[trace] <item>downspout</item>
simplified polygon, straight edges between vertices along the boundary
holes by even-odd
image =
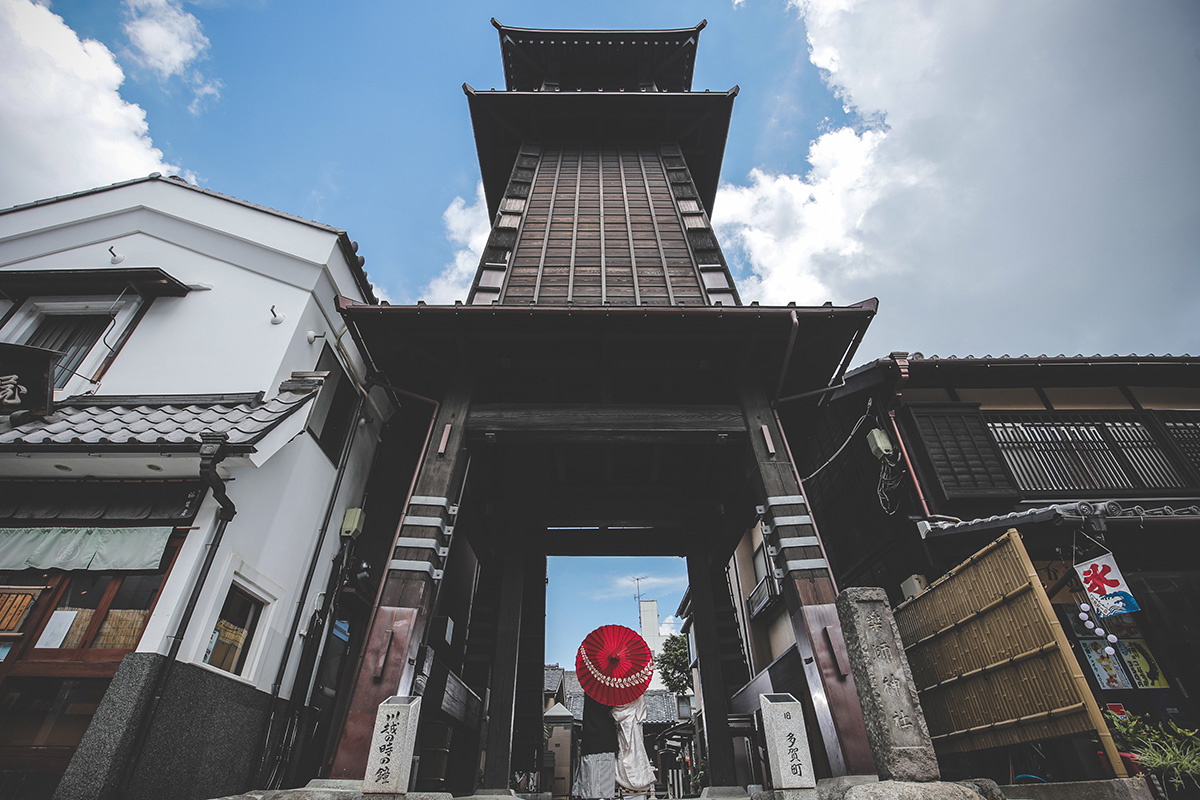
[[[778,405],[789,368],[796,338],[798,333],[799,323],[798,316],[794,307],[790,310],[791,327],[784,355],[779,378],[774,395],[773,405]]]
[[[816,395],[820,395],[820,402],[824,403],[825,395],[845,385],[845,374],[864,337],[878,303],[875,298],[856,305],[872,310],[872,316],[858,329],[843,355],[836,372],[826,387],[780,398],[779,394],[782,390],[786,370],[781,376],[773,406],[777,408],[780,404]],[[789,359],[793,343],[789,339],[788,352]],[[796,313],[793,308],[792,315],[796,321]],[[793,338],[795,333],[793,328]]]
[[[364,407],[364,395],[359,393],[351,420],[351,429],[340,453],[335,481],[327,503],[302,588],[296,602],[296,606],[275,679],[272,685],[269,703],[270,713],[266,732],[261,741],[260,751],[254,761],[258,763],[259,776],[266,762],[271,735],[277,716],[277,703],[295,639],[304,614],[307,598],[329,527],[357,433],[360,427],[358,423]],[[285,743],[280,742],[281,749]],[[270,778],[275,779],[274,773]]]
[[[897,352],[890,353],[890,358],[897,367],[897,376],[892,388],[892,396],[888,406],[888,415],[892,431],[902,455],[924,515],[927,520],[932,516],[921,486],[918,480],[911,460],[898,426],[894,408],[909,377],[909,369],[908,352]]]
[[[238,511],[229,496],[217,471],[218,464],[229,454],[225,446],[228,436],[224,433],[201,433],[199,478],[210,490],[220,507],[217,513],[218,523],[207,544],[204,558],[175,631],[171,638],[164,664],[154,682],[148,709],[142,716],[126,765],[119,782],[119,797],[126,793],[139,763],[159,705],[182,643],[228,524]]]

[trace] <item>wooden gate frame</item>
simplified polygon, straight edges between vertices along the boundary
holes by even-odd
[[[1011,529],[933,583],[929,588],[896,607],[895,615],[918,688],[935,747],[945,752],[961,752],[1051,738],[1094,730],[1116,776],[1128,776],[1105,722],[1018,531]],[[1034,664],[1041,662],[1046,668],[1035,676],[1051,707],[1014,716],[1013,699],[998,692],[980,693],[977,680],[1007,671],[1027,682]],[[1015,639],[1022,650],[990,663],[979,663],[981,647],[973,651],[968,647],[982,639],[995,642],[996,612],[1011,612],[999,620],[1005,640]],[[1031,637],[1035,628],[1049,635],[1050,641],[1021,642]],[[952,722],[973,716],[973,724],[963,727]],[[998,560],[1007,551],[1014,560],[1005,565]],[[1075,724],[1080,713],[1086,714],[1087,724]],[[968,694],[961,687],[972,682],[977,684]],[[1028,593],[1033,600],[1016,605]]]

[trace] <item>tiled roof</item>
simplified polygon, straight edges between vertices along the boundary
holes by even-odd
[[[1094,500],[1051,505],[971,520],[943,521],[919,521],[917,525],[923,539],[953,533],[964,533],[1052,521],[1075,520],[1091,517],[1103,517],[1109,520],[1126,519],[1144,520],[1148,518],[1200,517],[1200,506],[1195,504],[1184,507],[1165,506],[1153,508],[1145,508],[1139,505],[1125,506],[1113,500]]]
[[[317,393],[285,391],[265,402],[260,395],[206,395],[178,397],[101,397],[81,396],[70,398],[46,417],[0,430],[0,450],[76,449],[82,446],[109,447],[135,447],[156,446],[168,449],[200,445],[202,433],[226,433],[228,445],[253,445],[284,419],[306,404]]]
[[[678,707],[676,697],[669,690],[647,690],[644,696],[646,700],[646,724],[673,724],[679,721],[678,714]],[[568,691],[567,698],[567,706],[577,720],[582,720],[584,704],[584,693],[580,691]]]
[[[564,670],[556,665],[544,665],[544,692],[553,692],[557,691],[563,680],[563,676]]]

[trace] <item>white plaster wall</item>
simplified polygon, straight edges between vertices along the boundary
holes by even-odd
[[[161,181],[151,181],[0,215],[0,267],[12,269],[99,269],[157,267],[196,289],[184,298],[157,298],[98,385],[74,377],[63,394],[171,394],[273,391],[292,371],[312,369],[321,350],[321,340],[309,345],[305,334],[311,329],[332,344],[342,327],[333,301],[339,294],[362,300],[336,233]],[[366,375],[361,360],[347,336],[342,339],[352,377]],[[110,264],[109,246],[125,257],[120,265]],[[271,307],[284,322],[272,325]],[[380,407],[374,416],[382,416],[388,409]]]
[[[0,269],[97,269],[158,267],[194,289],[185,297],[155,299],[98,386],[70,384],[68,393],[89,389],[100,395],[241,393],[261,391],[271,395],[293,371],[313,369],[326,342],[336,351],[352,379],[364,377],[367,371],[349,335],[337,338],[344,329],[334,303],[337,294],[363,300],[335,230],[308,225],[161,181],[150,181],[0,215]],[[344,509],[360,504],[381,426],[391,407],[379,389],[363,411],[369,422],[359,428],[307,597],[298,596],[319,535],[337,470],[305,430],[256,468],[245,459],[227,462],[228,491],[239,511],[227,528],[179,652],[182,661],[200,662],[233,577],[269,602],[259,624],[242,679],[270,692],[294,614],[302,608],[302,630],[327,584]],[[142,651],[167,652],[216,526],[217,502],[207,497],[172,569],[138,647]],[[296,638],[282,686],[290,689],[301,640]],[[129,477],[145,477],[143,459],[129,459]],[[110,264],[109,246],[125,257],[120,265]],[[271,305],[284,322],[271,325]],[[308,343],[308,330],[325,336]]]
[[[231,470],[226,487],[239,512],[229,523],[180,650],[180,660],[200,664],[230,583],[235,579],[269,603],[260,619],[241,679],[269,692],[275,679],[308,565],[312,557],[335,478],[335,468],[307,431],[299,435],[261,468],[243,467]],[[216,524],[217,503],[209,496],[196,520],[197,530],[190,532],[137,649],[165,653],[176,627]],[[334,554],[338,551],[340,523],[346,508],[360,505],[376,442],[373,425],[359,428],[307,597],[303,598],[301,633],[327,584]],[[302,642],[298,634],[290,655],[281,695],[287,698]]]

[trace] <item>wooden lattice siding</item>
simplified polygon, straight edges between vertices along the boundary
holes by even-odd
[[[1033,492],[1093,491],[1113,493],[1138,488],[1159,491],[1182,490],[1188,487],[1188,482],[1175,466],[1168,451],[1155,435],[1150,418],[1138,413],[1102,412],[992,412],[983,416],[1007,463],[1022,489]],[[1186,429],[1167,430],[1176,435]]]
[[[941,753],[971,751],[1096,731],[1118,775],[1124,775],[1114,744],[1017,531],[1012,529],[919,594],[897,607],[895,614],[935,748]]]
[[[1194,470],[1200,472],[1200,412],[1192,411],[1167,411],[1156,414],[1170,437],[1175,443]]]
[[[543,146],[523,224],[513,258],[511,272],[502,303],[538,302],[545,305],[570,302],[596,306],[606,299],[612,304],[705,305],[697,268],[690,251],[657,146]]]

